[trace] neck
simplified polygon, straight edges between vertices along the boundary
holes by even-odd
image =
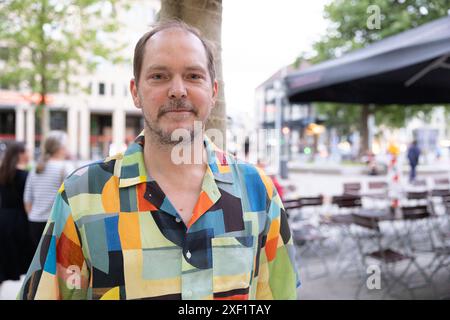
[[[24,163],[18,163],[16,166],[17,169],[21,170],[25,170],[26,168],[26,164]]]
[[[147,170],[152,177],[159,176],[173,177],[178,179],[182,176],[186,177],[199,170],[205,172],[207,165],[207,154],[203,142],[203,133],[198,135],[193,142],[185,144],[169,145],[162,145],[145,129],[144,162]]]

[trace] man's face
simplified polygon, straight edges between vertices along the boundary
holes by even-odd
[[[171,139],[171,135],[174,130],[179,128],[188,130],[192,138],[194,127],[194,121],[205,123],[215,102],[217,94],[217,81],[212,85],[208,69],[206,52],[200,40],[194,35],[178,28],[172,28],[158,32],[147,41],[140,75],[139,84],[133,78],[130,83],[130,87],[134,103],[137,107],[142,109],[146,127],[158,139],[160,144],[176,144]]]

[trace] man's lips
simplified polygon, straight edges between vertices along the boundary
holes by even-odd
[[[163,112],[163,115],[169,113],[191,113],[195,114],[194,110],[190,109],[174,109],[172,110],[168,110]]]

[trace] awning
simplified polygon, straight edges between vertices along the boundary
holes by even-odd
[[[324,102],[395,104],[450,103],[450,17],[445,17],[418,27],[384,39],[358,50],[349,53],[339,58],[320,63],[309,68],[286,76],[287,97],[291,103]]]

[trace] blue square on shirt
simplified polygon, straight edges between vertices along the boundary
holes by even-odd
[[[266,204],[267,192],[265,186],[260,177],[256,169],[250,166],[242,165],[241,168],[244,172],[245,182],[248,200],[248,204],[250,207],[248,211],[256,212],[266,210]]]
[[[119,217],[118,216],[115,216],[111,217],[105,218],[105,227],[107,239],[108,250],[109,252],[114,251],[120,251],[121,247],[120,240],[118,232],[118,221]]]
[[[48,250],[44,267],[44,271],[54,275],[56,274],[56,238],[55,236],[51,236],[50,243],[48,247]],[[43,236],[47,238],[47,235]]]

